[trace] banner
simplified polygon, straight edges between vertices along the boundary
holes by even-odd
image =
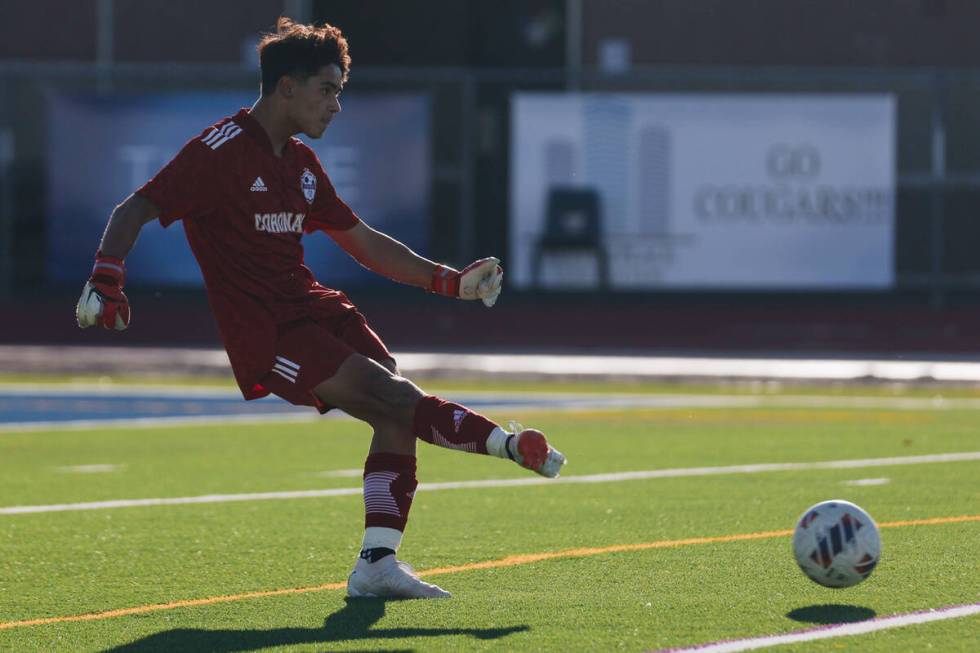
[[[882,289],[894,284],[895,99],[888,95],[582,95],[526,93],[512,99],[511,192],[509,281],[518,287],[644,289]],[[597,210],[591,208],[589,196],[597,198]]]
[[[48,97],[47,264],[49,282],[81,284],[90,274],[93,256],[112,209],[163,167],[189,139],[202,132],[207,126],[255,102],[253,93],[181,93],[136,95],[52,94]],[[429,100],[421,95],[344,93],[343,109],[320,140],[303,139],[315,150],[339,195],[369,224],[423,253],[428,245],[430,178]],[[165,230],[155,221],[146,225],[127,261],[127,285],[202,286],[201,275],[178,222]],[[322,232],[304,236],[305,261],[324,285],[334,287],[385,281],[357,264]]]

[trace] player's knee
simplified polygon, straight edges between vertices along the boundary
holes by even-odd
[[[377,427],[386,424],[398,424],[402,428],[409,426],[414,415],[414,407],[423,394],[412,382],[396,374],[393,360],[387,365],[359,356],[351,356],[343,365],[336,375],[316,388],[315,392],[326,403],[337,406],[346,412]]]
[[[396,418],[403,418],[407,415],[410,418],[416,404],[423,394],[410,380],[395,374],[389,374],[386,376],[377,378],[371,389],[372,396],[376,397],[384,408],[387,415]]]

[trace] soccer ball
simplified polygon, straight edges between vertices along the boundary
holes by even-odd
[[[881,551],[880,537],[876,524],[866,512],[855,504],[840,499],[818,503],[807,510],[798,520],[793,537],[793,547],[796,560],[799,566],[808,577],[820,585],[833,588],[842,588],[856,585],[869,576],[878,562]]]

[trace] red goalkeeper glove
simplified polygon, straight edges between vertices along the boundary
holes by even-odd
[[[76,309],[76,317],[79,327],[84,328],[98,324],[107,329],[123,330],[128,327],[130,320],[130,308],[128,300],[122,289],[125,281],[125,267],[122,259],[103,255],[100,250],[97,254],[91,277],[84,287]]]
[[[460,271],[439,264],[433,274],[429,291],[439,294],[467,300],[481,299],[487,307],[493,306],[501,291],[503,272],[496,257],[488,257],[476,261]]]

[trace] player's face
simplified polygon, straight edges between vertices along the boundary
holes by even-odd
[[[322,68],[317,74],[296,85],[293,100],[290,104],[292,118],[299,131],[311,138],[320,138],[333,117],[341,111],[339,96],[342,89],[342,75],[338,65],[332,64]]]

